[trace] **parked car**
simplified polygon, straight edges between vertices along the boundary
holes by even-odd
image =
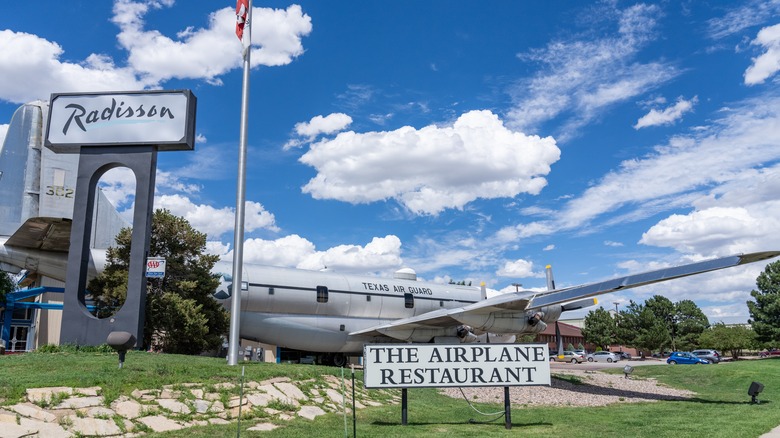
[[[583,356],[574,351],[563,351],[563,358],[559,358],[557,354],[550,354],[550,360],[555,361],[562,362],[577,363],[581,363],[585,360]]]
[[[619,361],[620,359],[618,354],[607,351],[598,351],[587,355],[588,362],[596,362],[605,361],[610,363]]]
[[[707,349],[699,349],[692,351],[692,354],[713,364],[717,364],[721,361],[721,357],[719,353],[715,350]]]
[[[773,348],[768,350],[760,352],[759,355],[761,357],[777,356],[780,355],[780,349]]]
[[[621,359],[626,360],[631,360],[632,358],[631,354],[628,353],[623,351],[622,351],[615,353],[619,355]]]
[[[709,361],[698,357],[689,352],[673,352],[669,357],[666,362],[673,365],[678,364],[709,364]]]
[[[580,354],[584,358],[586,357],[588,353],[583,349],[579,350],[573,350],[575,353]]]

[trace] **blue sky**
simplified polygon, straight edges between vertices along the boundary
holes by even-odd
[[[410,266],[425,280],[485,282],[497,290],[514,290],[513,282],[531,289],[544,288],[543,266],[552,263],[558,286],[591,282],[623,274],[736,253],[780,249],[780,94],[777,90],[780,59],[780,1],[584,2],[351,1],[302,3],[266,2],[254,5],[251,93],[249,112],[245,262],[382,275]],[[239,133],[242,68],[233,3],[174,0],[94,2],[39,2],[34,16],[25,2],[2,2],[0,14],[0,138],[17,106],[58,92],[189,88],[198,97],[196,151],[166,152],[159,155],[155,207],[166,207],[209,235],[209,250],[231,257]],[[749,317],[745,303],[763,265],[744,267],[601,297],[608,309],[661,294],[674,301],[693,299],[713,321],[743,322]],[[118,170],[103,177],[104,190],[122,210],[132,209],[132,176]]]

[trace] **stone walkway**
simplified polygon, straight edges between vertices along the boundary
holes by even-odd
[[[342,399],[342,381],[338,377],[326,375],[319,381],[311,380],[294,382],[287,378],[275,378],[260,382],[249,381],[245,383],[243,397],[238,396],[240,388],[230,382],[213,385],[193,384],[168,385],[161,389],[133,391],[130,396],[121,396],[107,405],[99,387],[83,388],[61,387],[27,389],[25,401],[9,406],[0,407],[0,438],[40,437],[45,438],[107,436],[139,437],[149,432],[159,432],[212,424],[228,424],[240,417],[242,422],[256,424],[248,430],[270,430],[283,426],[285,421],[301,416],[310,420],[330,412],[351,411],[351,380],[343,381],[347,400]],[[361,387],[355,386],[355,408],[401,402],[396,392],[372,390],[370,394]]]

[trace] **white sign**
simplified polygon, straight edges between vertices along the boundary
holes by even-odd
[[[163,258],[148,258],[147,261],[146,278],[164,278],[165,274],[166,260]]]
[[[159,150],[190,150],[194,149],[195,103],[196,99],[188,89],[179,91],[158,91],[115,93],[52,94],[45,146],[59,152],[71,152],[81,146],[152,145],[160,146]]]
[[[364,387],[372,388],[442,387],[547,385],[551,384],[548,346],[544,344],[366,344],[364,348]]]

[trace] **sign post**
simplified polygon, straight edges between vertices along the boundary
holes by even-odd
[[[407,423],[407,388],[414,387],[504,387],[506,428],[511,430],[511,418],[509,386],[551,385],[548,346],[544,344],[476,344],[365,344],[364,349],[364,387],[369,388],[402,388],[402,425]]]
[[[142,342],[146,299],[146,259],[149,248],[157,156],[157,151],[194,150],[196,98],[189,90],[163,91],[163,90],[137,92],[52,93],[46,129],[45,146],[56,153],[75,153],[80,154],[65,284],[60,342],[81,345],[98,345],[105,343],[110,333],[127,332],[138,342]],[[126,298],[122,307],[110,318],[100,319],[91,314],[84,303],[90,252],[90,241],[98,179],[106,172],[115,167],[127,167],[133,172],[136,180],[135,202]]]

